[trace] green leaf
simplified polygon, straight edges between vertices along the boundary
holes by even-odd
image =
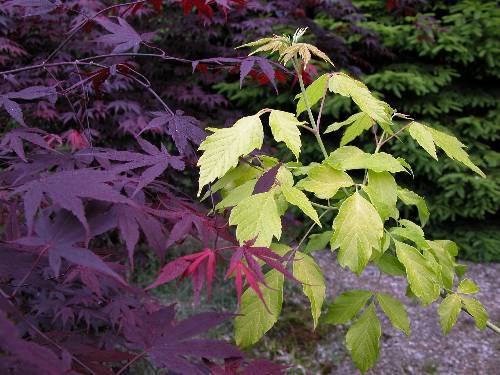
[[[435,144],[445,152],[447,156],[451,158],[460,162],[478,174],[483,177],[486,177],[484,173],[471,161],[468,155],[464,150],[466,146],[462,143],[455,137],[428,127],[427,128],[432,135]]]
[[[388,294],[382,293],[377,293],[377,299],[379,304],[382,309],[391,322],[394,327],[401,330],[408,336],[410,335],[410,323],[409,318],[404,305],[398,300],[394,298]]]
[[[391,230],[391,234],[397,236],[407,239],[415,243],[417,247],[423,249],[427,249],[430,247],[424,237],[424,233],[421,227],[409,220],[402,219],[398,222],[403,226],[392,228]]]
[[[462,301],[464,305],[466,310],[472,315],[475,321],[477,327],[482,330],[486,328],[486,324],[488,320],[488,314],[483,305],[476,299],[468,297],[462,297]]]
[[[237,187],[229,191],[227,195],[215,206],[216,210],[221,210],[225,208],[236,206],[239,203],[244,199],[251,196],[256,184],[257,180],[253,179],[248,181]]]
[[[327,246],[333,234],[333,231],[327,231],[317,234],[313,234],[309,236],[309,238],[308,242],[304,251],[307,254],[316,251],[324,250]]]
[[[383,236],[383,224],[381,219],[375,208],[364,198],[357,191],[343,202],[337,215],[334,220],[333,224],[334,234],[331,240],[331,248],[333,250],[339,247],[338,259],[339,263],[342,267],[348,267],[359,276],[362,272],[367,264],[372,254],[372,250],[380,248],[380,241]]]
[[[474,294],[479,293],[480,289],[475,282],[471,280],[466,278],[467,279],[462,280],[459,285],[457,291],[458,293],[467,294]]]
[[[437,261],[441,267],[441,279],[444,286],[448,289],[452,289],[455,275],[454,269],[455,265],[454,257],[449,250],[450,248],[446,246],[439,241],[427,241],[427,243],[430,247],[429,250]]]
[[[379,258],[374,260],[374,263],[379,267],[381,271],[389,275],[394,276],[402,276],[407,274],[404,267],[395,256],[385,253]]]
[[[301,145],[300,131],[298,126],[305,123],[298,120],[292,113],[276,110],[272,110],[270,115],[269,122],[274,139],[278,142],[283,141],[286,145],[293,153],[298,161]]]
[[[264,136],[262,124],[258,115],[254,115],[241,118],[231,127],[220,129],[206,138],[199,147],[199,151],[205,151],[196,164],[200,167],[199,187],[198,196],[202,188],[207,184],[225,175],[230,169],[238,164],[239,157],[246,155],[255,149],[259,149],[262,145]]]
[[[210,195],[210,193],[214,194],[221,190],[225,191],[233,189],[249,180],[259,177],[260,173],[256,168],[247,164],[243,163],[238,165],[234,168],[229,171],[221,178],[211,185],[211,189],[205,193],[201,199],[201,201],[207,199]]]
[[[256,293],[252,288],[248,288],[242,295],[240,314],[235,319],[235,339],[238,346],[245,348],[255,344],[277,321],[281,311],[283,299],[283,284],[284,278],[283,274],[276,270],[271,270],[265,276],[266,283],[268,287],[261,287],[263,298],[269,310],[268,311]]]
[[[319,226],[321,227],[321,223],[318,216],[316,211],[307,197],[303,192],[296,188],[288,185],[282,185],[281,190],[285,198],[289,203],[294,205],[298,207]]]
[[[374,120],[380,123],[390,123],[391,119],[386,110],[388,105],[382,101],[374,97],[365,85],[359,81],[356,80],[343,73],[337,73],[332,75],[329,81],[329,90],[343,96],[351,97],[361,110],[368,115]]]
[[[360,371],[364,373],[375,364],[378,358],[380,349],[381,325],[375,310],[374,304],[370,304],[361,316],[354,323],[349,329],[346,335],[346,345],[351,354],[353,362]]]
[[[322,271],[321,270],[313,258],[301,252],[297,252],[293,264],[293,276],[303,283],[303,291],[310,301],[311,311],[315,329],[318,323],[318,320],[321,314],[321,310],[325,297],[326,288]]]
[[[353,186],[354,182],[348,174],[342,171],[333,168],[328,165],[319,165],[312,168],[308,171],[308,177],[299,181],[295,187],[314,193],[319,199],[328,199],[334,196],[340,188]]]
[[[364,115],[360,117],[346,129],[340,142],[340,146],[343,146],[349,143],[359,136],[365,131],[371,128],[374,122],[367,114],[362,114]]]
[[[313,83],[308,86],[305,91],[307,96],[308,102],[311,108],[322,98],[326,87],[329,74],[324,74],[316,79]],[[297,104],[296,112],[297,116],[299,115],[307,109],[305,103],[304,99],[303,94],[299,94],[294,98],[299,100]]]
[[[460,296],[454,294],[450,294],[442,301],[438,308],[438,312],[440,319],[440,324],[444,335],[447,335],[455,324],[460,313],[462,304]]]
[[[397,200],[397,185],[393,176],[387,172],[382,172],[378,173],[370,170],[368,172],[368,185],[364,187],[364,189],[383,220],[384,221],[391,217],[396,219],[400,216],[396,206]]]
[[[344,170],[359,169],[369,169],[378,172],[383,172],[385,171],[393,173],[406,171],[400,162],[391,155],[386,153],[381,152],[374,154],[366,153],[358,148],[353,146],[343,146],[332,152],[326,160],[329,165],[336,169]]]
[[[427,127],[417,122],[412,122],[409,127],[409,133],[412,138],[416,140],[419,145],[425,150],[436,160],[438,160],[432,134],[427,128]]]
[[[415,248],[399,241],[395,241],[397,258],[405,267],[408,281],[412,291],[422,302],[425,306],[438,298],[440,294],[440,284],[436,270],[432,263],[427,259]]]
[[[273,192],[269,192],[256,194],[242,200],[232,211],[229,218],[229,225],[237,225],[236,236],[240,243],[244,241],[256,238],[255,246],[270,246],[273,236],[279,240],[281,236],[281,221],[280,216]]]
[[[425,201],[422,197],[412,191],[405,189],[398,189],[397,192],[398,198],[406,205],[415,205],[417,208],[420,221],[423,227],[427,222],[430,214]]]
[[[343,324],[349,321],[363,308],[372,295],[371,291],[361,290],[352,290],[345,292],[336,297],[334,301],[329,307],[325,317],[325,322],[331,324]]]
[[[324,134],[339,130],[343,126],[351,124],[356,121],[360,118],[364,117],[366,115],[362,112],[360,112],[350,116],[350,117],[345,120],[341,122],[337,122],[333,123],[327,127],[327,128],[324,132]]]

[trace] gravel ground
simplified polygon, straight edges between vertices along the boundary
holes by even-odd
[[[456,325],[447,337],[442,336],[438,320],[436,302],[425,308],[405,296],[406,284],[403,279],[382,275],[379,281],[379,271],[374,267],[369,266],[359,279],[352,273],[341,269],[336,262],[332,262],[331,254],[323,252],[315,256],[326,277],[328,298],[331,299],[343,291],[357,288],[362,289],[372,285],[380,291],[390,293],[405,303],[411,320],[411,336],[407,337],[401,332],[392,328],[387,318],[382,321],[383,332],[379,362],[368,374],[472,374],[487,375],[500,374],[500,337],[489,330],[480,331],[475,327],[472,319],[465,314],[461,314]],[[468,263],[469,267],[468,275],[481,287],[478,297],[485,306],[490,315],[490,321],[500,323],[500,300],[497,293],[500,277],[500,264],[476,264]],[[344,356],[327,370],[318,370],[311,373],[324,374],[359,374],[348,357]],[[317,346],[316,361],[326,360],[331,350],[323,343]],[[332,343],[336,347],[339,343]]]

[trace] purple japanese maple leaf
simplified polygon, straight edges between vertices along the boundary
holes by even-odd
[[[23,145],[23,140],[27,141],[40,147],[46,149],[50,149],[50,147],[47,143],[44,136],[48,135],[43,131],[36,128],[23,128],[21,129],[15,129],[3,135],[3,136],[0,142],[0,150],[9,151],[15,152],[20,159],[27,163],[27,161]]]
[[[80,222],[66,211],[57,211],[55,220],[51,220],[48,213],[40,215],[35,224],[35,231],[33,236],[23,237],[15,241],[16,244],[32,247],[36,247],[36,251],[40,257],[44,256],[48,256],[49,264],[55,276],[59,276],[62,259],[66,260],[73,264],[91,269],[111,277],[123,285],[128,284],[97,255],[90,250],[78,245],[86,241],[86,232]],[[96,236],[112,229],[117,226],[115,217],[105,212],[90,217],[88,227],[92,236]]]
[[[173,140],[177,148],[181,154],[187,154],[189,150],[189,141],[196,145],[200,144],[206,136],[205,132],[199,127],[200,122],[196,119],[194,117],[185,115],[182,111],[178,110],[174,115],[166,112],[153,112],[152,114],[155,116],[141,132],[147,131],[153,129],[157,129],[170,136]]]
[[[284,374],[288,367],[266,360],[257,359],[247,363],[241,358],[232,358],[224,360],[224,368],[204,358],[204,362],[209,368],[212,375],[280,375]]]
[[[275,71],[272,65],[267,58],[256,56],[245,57],[241,62],[240,69],[240,88],[242,87],[243,81],[245,77],[249,74],[255,64],[257,64],[263,74],[267,77],[269,81],[277,92],[277,88],[275,78]]]
[[[11,0],[6,2],[3,6],[8,7],[19,7],[24,13],[24,17],[43,15],[49,13],[54,10],[60,6],[62,6],[62,2],[59,0]]]
[[[33,86],[16,92],[11,92],[1,95],[0,96],[0,107],[3,106],[4,108],[15,121],[24,126],[26,126],[24,119],[22,110],[19,104],[12,99],[32,100],[46,97],[51,103],[55,103],[57,99],[57,95],[56,91],[54,87],[40,86]]]
[[[196,363],[187,360],[186,357],[209,358],[242,358],[242,353],[235,347],[222,341],[207,339],[196,339],[195,337],[220,324],[232,316],[231,314],[217,313],[204,313],[193,316],[185,320],[178,322],[174,320],[175,314],[174,305],[161,309],[151,314],[145,314],[133,325],[124,326],[125,336],[134,348],[144,351],[150,358],[156,366],[168,369],[176,373],[198,375],[206,374],[208,369],[202,362]]]
[[[260,177],[255,185],[252,195],[253,194],[263,193],[269,191],[274,184],[276,180],[276,176],[278,172],[281,165],[281,163],[278,163],[277,165],[271,168],[264,173]]]
[[[138,51],[143,40],[147,40],[151,38],[153,34],[149,33],[140,35],[128,24],[126,20],[120,17],[116,17],[118,21],[118,24],[111,21],[108,18],[100,17],[95,20],[111,34],[101,36],[94,40],[97,42],[114,46],[113,53],[118,53],[127,51],[131,49],[135,52]]]
[[[57,204],[61,207],[71,212],[78,218],[85,228],[88,234],[90,230],[86,219],[83,199],[88,198],[108,202],[133,204],[132,201],[115,190],[108,184],[117,178],[116,173],[109,171],[101,171],[86,168],[72,171],[66,171],[49,174],[33,181],[27,183],[14,190],[13,194],[18,194],[22,192],[26,219],[29,231],[31,232],[35,215],[42,202],[44,195],[48,196],[52,201],[53,204]]]

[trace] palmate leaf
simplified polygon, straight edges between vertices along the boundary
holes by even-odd
[[[326,288],[322,271],[321,270],[313,258],[297,250],[293,264],[293,274],[303,285],[303,291],[310,301],[311,311],[315,328],[317,326],[325,296]]]
[[[461,299],[459,295],[455,294],[450,294],[442,301],[438,308],[438,312],[440,319],[440,324],[444,335],[447,335],[455,324],[460,313],[462,305]]]
[[[391,123],[391,119],[388,113],[389,106],[382,101],[374,97],[365,85],[359,81],[356,80],[343,73],[334,73],[329,80],[329,89],[330,91],[344,96],[351,97],[361,110],[361,111],[365,113],[380,124],[387,124]]]
[[[226,172],[237,165],[240,157],[246,155],[255,149],[259,149],[262,145],[264,135],[261,121],[258,115],[254,115],[241,118],[231,127],[217,130],[203,141],[198,149],[205,152],[199,159],[197,164],[200,169],[199,186],[198,196],[203,187],[216,179],[224,176]]]
[[[353,186],[354,182],[348,174],[342,171],[325,164],[326,165],[318,165],[311,168],[307,173],[307,177],[299,181],[296,186],[297,188],[312,192],[320,199],[328,199],[334,196],[340,188]]]
[[[342,146],[330,154],[326,161],[326,163],[336,169],[342,170],[363,169],[373,170],[375,172],[385,172],[385,171],[393,173],[405,171],[405,168],[400,161],[389,154],[381,152],[373,154],[367,153],[354,146]]]
[[[298,120],[292,113],[276,110],[272,110],[269,119],[269,123],[274,139],[278,142],[283,141],[286,145],[293,153],[298,161],[299,159],[301,144],[299,125],[306,123]]]
[[[283,274],[276,270],[271,270],[265,276],[266,284],[270,287],[262,289],[262,296],[265,302],[265,306],[262,302],[260,298],[252,288],[248,288],[243,294],[242,298],[240,314],[235,319],[235,339],[238,346],[244,348],[252,345],[258,341],[277,321],[281,310],[283,299],[283,286],[284,278]]]
[[[353,362],[360,371],[364,373],[375,364],[378,358],[380,349],[381,326],[373,303],[366,308],[364,312],[354,323],[349,329],[346,335],[346,345],[351,354]]]
[[[409,135],[416,140],[418,144],[428,152],[433,158],[437,160],[437,158],[435,146],[441,148],[447,156],[454,160],[456,160],[463,164],[484,178],[485,175],[470,159],[467,153],[464,149],[466,146],[453,136],[416,122],[412,122],[409,127]]]
[[[383,224],[381,219],[375,208],[364,198],[357,192],[344,201],[339,210],[338,214],[335,218],[333,224],[334,233],[331,240],[331,246],[332,250],[339,248],[338,258],[339,264],[343,267],[348,267],[359,276],[366,266],[372,254],[373,249],[379,249],[381,240],[383,236]]]
[[[350,290],[339,295],[329,307],[328,311],[325,317],[325,322],[331,324],[344,324],[351,320],[366,304],[372,295],[371,291],[361,290]]]
[[[405,267],[409,284],[412,291],[422,302],[425,306],[426,305],[436,300],[440,294],[440,287],[439,276],[437,273],[437,269],[429,259],[424,257],[416,248],[399,241],[395,241],[396,247],[396,253],[399,260]]]
[[[255,246],[269,246],[275,236],[278,240],[281,236],[281,219],[275,199],[274,192],[269,192],[256,194],[244,199],[233,209],[229,218],[229,225],[237,225],[236,236],[242,245],[244,241],[256,239]]]

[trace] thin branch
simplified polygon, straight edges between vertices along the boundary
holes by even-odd
[[[401,128],[396,132],[389,137],[383,141],[379,142],[379,149],[386,143],[397,136],[399,134],[409,127],[411,124],[411,122]]]
[[[135,362],[145,356],[147,354],[145,351],[139,353],[135,356],[119,370],[116,374],[116,375],[120,375],[121,374],[129,367]]]
[[[326,97],[329,83],[328,83],[329,81],[327,80],[325,85],[319,111],[318,116],[316,122],[317,131],[320,132],[320,126],[322,115],[323,110]]]

